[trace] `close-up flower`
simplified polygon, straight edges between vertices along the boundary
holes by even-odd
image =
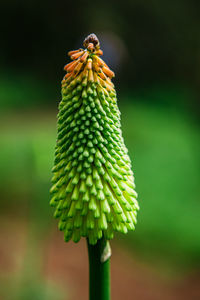
[[[51,191],[52,197],[50,204],[55,207],[54,217],[59,219],[58,228],[64,232],[65,241],[72,240],[77,243],[81,237],[88,237],[90,244],[96,244],[97,240],[103,237],[108,240],[113,238],[115,231],[125,233],[129,230],[135,230],[136,218],[138,208],[137,197],[131,163],[122,135],[120,119],[120,113],[117,103],[117,97],[114,85],[111,80],[115,74],[100,57],[103,53],[96,35],[91,34],[84,41],[84,49],[75,50],[68,53],[72,61],[63,68],[67,72],[62,82],[62,99],[59,105],[56,148]]]

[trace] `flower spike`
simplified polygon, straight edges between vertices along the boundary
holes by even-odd
[[[124,142],[121,129],[120,118],[115,89],[111,80],[115,74],[100,57],[103,53],[100,47],[99,41],[95,34],[91,34],[83,42],[85,49],[74,50],[68,53],[72,61],[63,68],[67,72],[62,81],[62,99],[59,105],[58,122],[58,131],[54,162],[50,205],[55,207],[54,217],[59,219],[58,228],[64,232],[65,241],[72,240],[77,243],[81,237],[87,237],[90,244],[95,244],[103,237],[108,240],[113,238],[115,231],[124,233],[135,228],[137,211],[139,209],[131,164]]]

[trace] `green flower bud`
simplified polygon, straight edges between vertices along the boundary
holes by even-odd
[[[59,105],[58,122],[58,130],[52,181],[53,185],[50,191],[53,195],[49,205],[55,207],[54,217],[59,219],[58,227],[64,234],[65,241],[72,240],[77,243],[81,237],[87,237],[90,244],[94,244],[103,236],[107,239],[112,239],[115,231],[125,233],[129,230],[135,230],[137,210],[139,209],[133,174],[131,170],[131,163],[122,136],[120,120],[120,114],[117,104],[116,93],[111,78],[115,75],[99,56],[103,54],[99,47],[99,43],[91,43],[87,43],[87,49],[68,52],[73,61],[64,67],[67,72],[62,82],[62,99]]]

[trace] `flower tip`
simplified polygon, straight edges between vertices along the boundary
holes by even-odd
[[[98,50],[100,49],[100,45],[99,41],[97,37],[93,32],[92,34],[88,35],[85,39],[83,43],[83,46],[89,50],[89,51],[93,51]]]

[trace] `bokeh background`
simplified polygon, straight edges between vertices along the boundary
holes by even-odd
[[[82,46],[82,41],[91,32],[98,34],[104,54],[103,58],[115,72],[114,82],[118,93],[118,102],[122,115],[122,124],[123,134],[133,163],[140,206],[136,231],[125,236],[119,235],[112,242],[112,294],[114,300],[159,300],[200,299],[200,159],[199,155],[200,137],[199,107],[200,89],[200,2],[196,0],[169,0],[83,1],[47,1],[1,0],[0,11],[1,44],[0,49],[0,240],[0,300],[71,300],[88,298],[88,279],[87,250],[84,240],[77,244],[63,242],[63,234],[58,231],[56,222],[52,217],[53,212],[48,203],[50,198],[49,191],[56,133],[56,117],[58,104],[60,100],[60,83],[64,74],[63,67],[69,60],[67,52]]]

